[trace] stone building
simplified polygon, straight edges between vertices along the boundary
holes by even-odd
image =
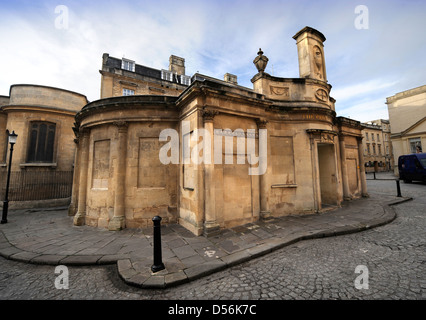
[[[392,145],[390,139],[390,125],[389,120],[380,119],[367,122],[368,123],[362,123],[363,144],[364,152],[365,168],[366,172],[379,172],[392,170],[393,158]]]
[[[169,68],[160,70],[136,64],[133,60],[110,57],[108,53],[104,53],[102,58],[101,81],[101,98],[105,98],[117,96],[138,95],[163,95],[178,96],[190,83],[190,77],[185,74],[185,59],[172,55],[169,59]]]
[[[39,173],[46,178],[53,172],[70,172],[71,178],[74,164],[76,147],[74,142],[75,136],[73,129],[76,113],[89,102],[84,95],[66,90],[46,86],[25,84],[11,85],[9,96],[0,96],[0,176],[4,177],[7,170],[9,155],[8,135],[14,131],[18,136],[14,149],[11,168],[11,172],[25,173],[27,178],[31,177],[40,181],[32,183],[39,199],[43,199],[43,193],[40,187],[42,181],[35,174]],[[5,179],[1,179],[2,184],[0,188],[4,188]],[[21,191],[22,196],[25,196],[25,192]],[[19,174],[19,180],[24,174]]]
[[[74,225],[86,224],[115,230],[148,226],[155,215],[160,215],[164,222],[177,222],[196,234],[214,235],[220,228],[236,226],[272,216],[313,213],[340,206],[343,200],[367,195],[360,122],[336,116],[334,99],[330,97],[331,85],[327,83],[323,43],[326,39],[321,32],[306,26],[293,37],[296,41],[299,58],[300,78],[284,78],[272,76],[264,72],[268,59],[260,49],[253,62],[258,70],[252,79],[253,89],[237,85],[236,76],[227,74],[224,81],[196,73],[188,84],[181,88],[171,79],[134,86],[136,95],[122,96],[124,80],[120,71],[108,73],[108,86],[102,79],[101,99],[87,104],[76,116],[76,128],[78,143],[73,193],[69,212],[74,216]],[[128,79],[140,79],[136,71],[127,71]],[[157,94],[152,90],[154,86],[162,90]]]
[[[393,170],[393,165],[394,161],[392,144],[391,139],[391,128],[390,121],[387,119],[377,119],[379,120],[375,120],[369,121],[374,125],[382,126],[381,127],[382,132],[383,140],[382,138],[383,143],[382,143],[385,156],[385,160],[386,170],[388,171]]]
[[[426,145],[426,84],[419,87],[404,91],[387,98],[386,103],[388,107],[390,126],[391,124],[391,138],[394,155],[394,170],[396,175],[398,175],[398,159],[401,155],[419,152],[423,152]]]

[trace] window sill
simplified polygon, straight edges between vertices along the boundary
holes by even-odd
[[[57,167],[57,163],[21,163],[20,166],[21,168],[32,167],[46,167],[55,168]]]

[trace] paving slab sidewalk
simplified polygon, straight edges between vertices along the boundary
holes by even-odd
[[[99,265],[116,263],[120,277],[128,284],[143,288],[164,288],[182,284],[261,256],[301,240],[340,235],[357,232],[388,223],[394,220],[396,216],[392,206],[412,199],[410,198],[375,195],[366,198],[344,202],[342,207],[322,213],[303,215],[296,215],[262,220],[231,229],[222,230],[220,234],[212,237],[196,236],[178,224],[163,225],[161,229],[162,235],[162,259],[166,269],[155,273],[151,271],[153,260],[152,228],[140,229],[127,229],[120,231],[112,231],[86,226],[77,227],[72,224],[72,217],[67,216],[67,208],[20,210],[10,210],[8,217],[8,223],[0,225],[0,255],[6,258],[28,263],[58,265]]]

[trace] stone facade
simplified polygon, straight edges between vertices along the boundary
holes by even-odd
[[[76,145],[74,141],[75,137],[73,129],[76,114],[82,107],[88,103],[87,99],[84,95],[66,90],[46,86],[23,84],[10,86],[10,97],[0,97],[0,177],[6,177],[10,148],[7,135],[13,131],[18,135],[14,148],[11,167],[12,172],[23,173],[14,181],[15,185],[31,185],[32,193],[39,193],[35,198],[41,200],[40,205],[50,205],[42,200],[52,199],[45,190],[36,186],[44,184],[39,180],[41,174],[45,182],[53,183],[55,177],[54,172],[67,172],[72,175],[74,165]],[[34,207],[38,205],[37,201],[25,201],[32,196],[26,194],[18,201],[13,200],[13,206],[20,207]],[[4,191],[5,183],[2,178],[2,183],[0,191]]]
[[[75,148],[73,127],[75,114],[88,102],[86,97],[77,93],[57,88],[35,85],[12,85],[10,89],[10,95],[7,102],[1,106],[0,123],[0,131],[4,135],[0,140],[0,158],[3,162],[5,167],[6,163],[5,151],[8,147],[6,129],[9,133],[13,131],[19,136],[14,148],[12,167],[12,171],[27,170],[39,170],[43,168],[52,168],[62,171],[72,171],[74,162]],[[53,147],[53,154],[50,161],[29,159],[31,124],[35,122],[39,122],[51,124],[55,126],[52,143]]]
[[[104,98],[127,95],[162,95],[179,96],[188,86],[190,81],[190,77],[185,75],[185,59],[172,55],[169,60],[169,68],[160,70],[140,65],[131,60],[111,57],[105,52],[102,59],[101,80],[101,98]]]
[[[391,138],[394,155],[394,170],[396,175],[398,175],[398,159],[401,155],[419,152],[425,152],[426,144],[426,85],[398,93],[386,99],[386,103],[388,107],[389,119],[391,126]]]
[[[4,112],[2,107],[9,104],[10,99],[9,96],[0,96],[0,132],[6,132],[7,120],[7,114]],[[6,157],[8,145],[7,147],[6,143],[6,137],[2,138],[4,139],[0,139],[0,163],[5,164],[6,162]]]
[[[235,77],[225,77],[227,82],[196,73],[191,80],[191,84],[178,94],[151,95],[148,91],[140,95],[106,98],[88,103],[76,116],[76,128],[78,143],[74,188],[70,209],[76,225],[86,224],[115,230],[148,226],[155,215],[160,215],[164,222],[178,222],[195,234],[214,235],[220,228],[237,226],[272,216],[314,213],[340,206],[343,200],[367,195],[365,179],[361,126],[358,121],[336,116],[335,101],[330,95],[331,86],[326,81],[323,45],[325,37],[315,29],[306,27],[295,35],[299,57],[300,78],[278,78],[263,72],[268,60],[261,50],[254,62],[259,71],[252,79],[253,89],[239,86]],[[111,83],[122,76],[110,74]]]

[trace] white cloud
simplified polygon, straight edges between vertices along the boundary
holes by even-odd
[[[387,107],[385,103],[385,99],[379,98],[380,99],[371,100],[366,102],[356,103],[351,106],[347,108],[338,108],[336,104],[336,111],[339,116],[349,117],[350,118],[358,121],[365,122],[373,120],[382,119],[389,119]]]
[[[360,115],[365,116],[383,117],[384,102],[387,96],[422,84],[426,62],[422,53],[426,47],[422,33],[426,28],[425,10],[426,4],[417,1],[409,2],[367,2],[370,13],[370,29],[361,31],[354,28],[354,11],[357,1],[334,2],[290,1],[183,1],[80,1],[64,2],[69,8],[69,30],[59,30],[54,27],[56,1],[46,0],[44,2],[23,2],[10,2],[0,10],[0,39],[3,43],[0,59],[4,62],[0,79],[0,95],[8,95],[10,85],[17,83],[31,83],[49,85],[79,92],[94,100],[99,98],[101,57],[104,52],[119,58],[124,56],[144,65],[156,68],[167,68],[169,55],[174,54],[185,58],[187,74],[199,72],[220,78],[227,72],[236,74],[240,84],[251,87],[250,79],[257,71],[252,63],[260,46],[269,58],[268,72],[280,77],[298,77],[297,51],[293,35],[306,25],[316,28],[326,36],[325,51],[328,80],[333,87],[331,94],[337,101],[336,106],[339,115],[350,116],[355,119]]]
[[[337,86],[333,88],[331,92],[331,96],[340,102],[344,102],[348,100],[353,100],[354,98],[361,99],[364,97],[368,96],[368,94],[380,92],[380,90],[388,88],[393,86],[398,83],[398,81],[388,82],[382,79],[373,79],[365,82],[352,84],[342,87]]]

